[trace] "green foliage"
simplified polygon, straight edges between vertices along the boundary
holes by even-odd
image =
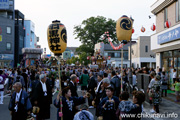
[[[71,63],[75,64],[78,60],[79,61],[80,60],[76,57],[72,57],[71,59]]]
[[[116,35],[116,22],[114,20],[110,19],[106,19],[106,18],[102,16],[99,16],[95,17],[91,17],[85,20],[80,24],[82,25],[78,25],[74,27],[74,35],[76,35],[76,38],[74,39],[78,39],[83,43],[82,48],[79,49],[82,51],[83,46],[87,46],[87,48],[92,48],[90,51],[93,49],[94,49],[95,44],[101,42],[108,43],[108,41],[106,37],[104,40],[104,33],[107,31],[109,31],[109,34],[114,43],[118,43],[118,41]]]
[[[70,65],[71,63],[71,59],[67,59],[66,62],[66,63]]]
[[[88,65],[90,62],[90,60],[87,60],[87,56],[88,56],[86,52],[82,52],[79,57],[80,58],[80,62],[82,65]],[[84,64],[83,63],[84,60]]]
[[[44,58],[43,60],[43,64],[47,64],[45,63],[50,59],[48,58]]]
[[[79,55],[80,54],[83,52],[84,52],[90,55],[93,55],[94,51],[94,49],[84,44],[80,46],[76,49],[76,51]]]

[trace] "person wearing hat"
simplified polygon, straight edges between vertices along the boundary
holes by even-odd
[[[77,113],[75,115],[73,120],[94,120],[94,117],[92,113],[88,111],[88,106],[87,105],[84,105],[80,106],[80,111]]]

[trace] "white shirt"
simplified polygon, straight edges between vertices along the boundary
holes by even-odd
[[[173,72],[173,78],[176,78],[177,74],[177,72]]]
[[[97,90],[96,88],[95,93],[97,93],[102,81],[102,80],[98,83]]]
[[[16,97],[15,101],[18,102],[19,102],[20,97],[22,90],[22,88],[19,93],[16,93]]]
[[[73,85],[74,87],[74,82],[72,81],[70,81]]]
[[[149,82],[148,88],[152,88],[153,84],[154,86],[155,81],[154,77],[152,80],[151,78],[150,84]]]
[[[47,92],[46,83],[44,83],[41,81],[40,81],[42,85],[43,91],[43,92]]]
[[[136,85],[136,75],[133,75],[133,85]]]

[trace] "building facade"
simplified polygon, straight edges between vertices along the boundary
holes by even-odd
[[[151,50],[156,53],[156,68],[162,68],[168,74],[169,78],[169,83],[171,84],[173,83],[172,79],[173,69],[177,69],[177,76],[175,77],[179,77],[180,73],[180,0],[157,0],[151,7],[151,11],[155,16],[156,14],[156,23],[157,29],[155,34],[151,36]],[[168,19],[169,22],[171,22],[171,24],[170,28],[166,28],[165,23]]]
[[[7,67],[13,67],[14,63],[14,36],[15,32],[14,27],[14,20],[15,16],[14,9],[14,0],[5,0],[0,2],[0,68]]]
[[[138,36],[138,40],[137,43],[132,45],[131,49],[132,65],[133,68],[140,68],[145,67],[152,68],[156,68],[156,64],[155,53],[154,53],[150,50],[151,48],[150,40],[150,36],[140,36],[139,38]],[[129,61],[130,59],[130,46],[129,48]]]
[[[25,35],[24,22],[24,17],[23,12],[22,14],[19,10],[15,10],[15,45],[14,49],[15,47],[14,52],[15,52],[14,55],[14,61],[15,59],[14,65],[15,67],[21,64],[21,62],[23,59],[23,55],[22,50],[24,47],[24,39]]]
[[[37,48],[38,47],[37,43],[39,40],[39,36],[38,38],[35,34],[35,24],[30,20],[25,20],[24,22],[25,36],[25,40],[24,44],[25,42],[24,47],[27,48]]]
[[[65,51],[64,51],[62,55],[64,60],[71,59],[73,57],[78,57],[78,52],[77,54],[76,49],[79,47],[67,47]]]
[[[95,45],[95,49],[94,50],[99,52],[100,54],[101,55],[105,57],[106,59],[106,61],[104,61],[108,67],[121,67],[121,49],[117,50],[114,50],[111,46],[110,44],[98,43]],[[130,61],[128,59],[128,54],[129,54],[128,50],[128,46],[130,46],[129,42],[128,44],[126,44],[123,48],[123,67],[126,68],[130,67]],[[132,45],[136,43],[135,41],[132,41]],[[106,58],[110,57],[111,59],[109,60]],[[119,45],[114,45],[117,46]]]
[[[71,49],[70,51],[67,47],[66,49],[62,54],[63,61],[64,60],[71,59]]]

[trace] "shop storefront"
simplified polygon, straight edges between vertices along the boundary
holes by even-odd
[[[167,72],[169,76],[170,80],[169,82],[172,84],[173,82],[172,77],[173,69],[176,69],[177,71],[177,76],[175,77],[179,77],[180,75],[180,50],[174,50],[170,51],[162,52],[162,66],[163,70]]]
[[[158,71],[158,68],[162,68],[162,70],[166,72],[166,75],[168,75],[169,81],[168,80],[169,86],[169,88],[174,89],[173,85],[172,87],[173,82],[173,78],[172,77],[173,73],[173,69],[176,69],[177,71],[177,76],[175,77],[179,78],[180,76],[180,24],[179,24],[170,28],[158,33],[151,36],[151,50],[156,53],[156,68]]]
[[[13,67],[14,59],[13,61],[14,55],[12,54],[0,54],[0,69],[5,68],[3,67],[12,68]]]

